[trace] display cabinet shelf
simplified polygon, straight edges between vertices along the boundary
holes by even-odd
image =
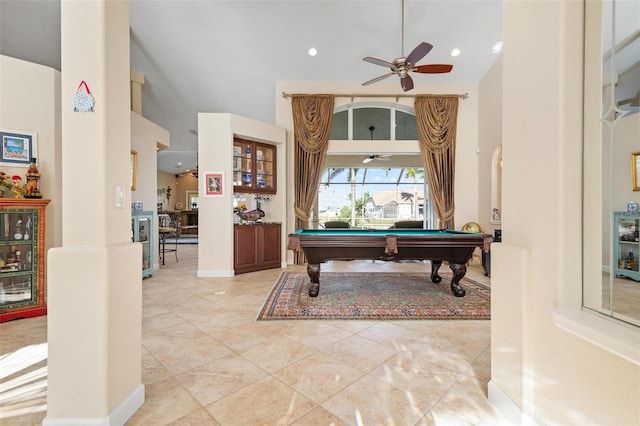
[[[613,231],[614,239],[614,276],[624,276],[640,282],[640,270],[639,266],[640,248],[639,234],[640,226],[640,212],[614,212],[614,227]]]
[[[45,315],[47,311],[46,305],[45,244],[45,209],[51,200],[45,199],[0,199],[0,323],[15,319]]]
[[[143,278],[152,276],[154,266],[153,255],[154,251],[153,232],[153,212],[149,211],[134,211],[132,214],[132,242],[140,242],[142,245],[142,274]]]
[[[235,192],[243,192],[275,194],[277,189],[276,174],[276,147],[272,145],[248,141],[236,138],[234,139],[233,170],[233,183]]]

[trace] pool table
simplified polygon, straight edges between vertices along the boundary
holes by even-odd
[[[488,253],[493,236],[488,234],[449,230],[403,229],[370,230],[366,229],[301,229],[288,235],[288,249],[303,252],[307,260],[307,271],[312,284],[309,290],[309,296],[316,297],[319,292],[320,264],[328,260],[354,260],[359,259],[392,261],[405,260],[430,260],[432,267],[430,279],[434,283],[439,283],[443,278],[437,273],[443,261],[448,261],[453,274],[450,288],[455,296],[463,297],[466,293],[459,283],[466,273],[466,264],[472,257],[475,248],[479,247]]]

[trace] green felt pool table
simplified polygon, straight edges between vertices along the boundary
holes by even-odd
[[[475,248],[479,247],[488,253],[493,236],[488,234],[449,230],[399,229],[372,230],[364,229],[325,229],[321,230],[302,229],[288,235],[288,249],[303,252],[307,260],[307,271],[312,284],[308,294],[315,298],[319,292],[320,264],[328,260],[350,260],[363,259],[392,261],[405,260],[430,260],[432,266],[431,281],[438,284],[442,279],[438,272],[443,261],[448,261],[453,274],[451,289],[455,296],[462,297],[466,293],[459,283],[466,273],[466,264],[472,258]]]

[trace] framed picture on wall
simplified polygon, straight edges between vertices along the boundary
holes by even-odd
[[[632,179],[633,191],[640,191],[640,150],[639,152],[635,152],[631,154],[632,166]]]
[[[205,196],[209,196],[218,197],[224,196],[224,172],[205,172],[204,175],[205,176],[204,183],[205,186],[204,191]]]
[[[23,131],[13,131],[0,129],[0,139],[2,144],[2,148],[0,152],[0,164],[8,166],[28,167],[32,158],[37,157],[36,146],[36,133]]]

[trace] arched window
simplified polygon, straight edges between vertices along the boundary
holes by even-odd
[[[418,140],[417,127],[414,108],[401,104],[361,102],[363,103],[353,103],[335,108],[330,136],[330,140],[387,140],[391,141],[410,140]]]

